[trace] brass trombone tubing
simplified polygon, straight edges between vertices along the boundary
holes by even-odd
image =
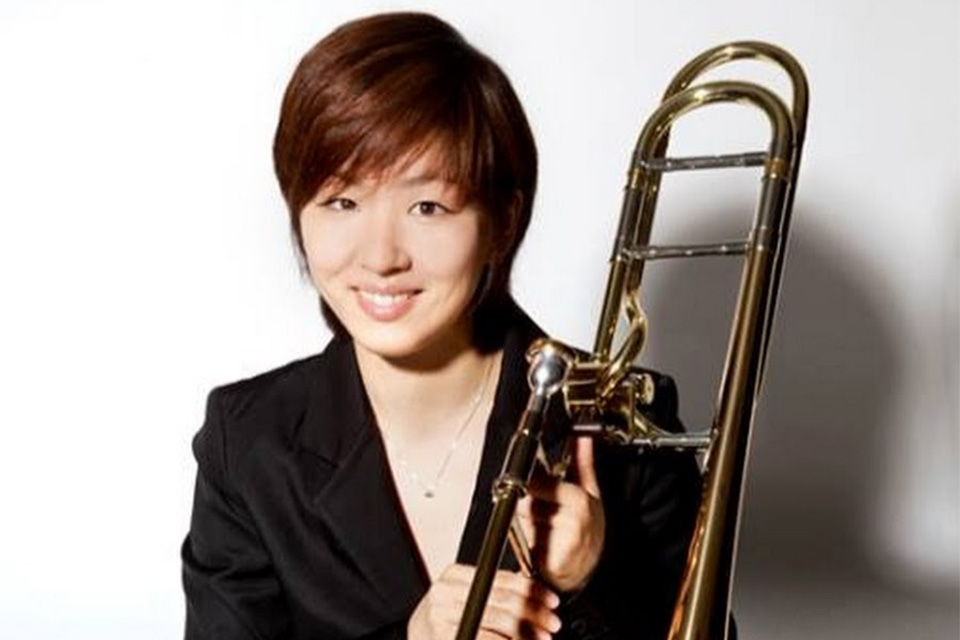
[[[662,143],[674,121],[686,112],[713,102],[747,102],[767,113],[771,128],[771,140],[758,209],[747,254],[713,430],[716,435],[705,461],[703,499],[668,640],[702,640],[726,638],[742,489],[753,412],[759,388],[777,282],[785,220],[785,209],[789,197],[795,147],[795,137],[792,117],[780,100],[770,92],[755,85],[731,82],[716,82],[699,85],[668,98],[651,118],[641,135],[638,151],[639,158],[663,151]],[[639,226],[649,232],[650,222]],[[647,178],[641,171],[640,183]]]
[[[610,270],[593,349],[594,354],[601,360],[609,358],[624,290],[634,290],[642,277],[643,262],[631,262],[623,254],[624,249],[641,246],[648,242],[659,190],[660,175],[657,171],[647,172],[644,201],[640,203],[639,175],[645,164],[651,166],[664,161],[669,139],[669,130],[659,138],[657,147],[644,157],[639,156],[640,140],[636,145],[621,210],[619,226],[610,261]],[[795,185],[803,146],[808,108],[808,85],[802,68],[794,57],[780,47],[760,41],[738,41],[711,48],[691,60],[675,74],[663,97],[663,102],[691,87],[695,81],[705,73],[732,61],[748,59],[766,61],[779,67],[788,75],[792,88],[792,120],[794,124],[794,155],[789,183]],[[794,190],[790,189],[785,204],[784,227],[789,228]],[[783,256],[781,252],[775,267],[774,290],[778,291],[782,272]],[[775,292],[768,320],[772,318],[776,302]]]
[[[709,167],[734,164],[726,159],[715,161],[673,161],[665,157],[673,122],[684,113],[713,101],[749,102],[763,110],[771,122],[772,138],[766,158],[761,198],[744,265],[741,288],[712,432],[714,436],[705,457],[703,498],[668,640],[721,640],[727,636],[739,513],[754,405],[759,392],[782,270],[808,111],[808,86],[802,68],[790,54],[775,46],[757,42],[740,42],[713,48],[691,61],[678,73],[666,91],[662,105],[648,121],[635,148],[610,265],[610,273],[593,351],[599,360],[608,359],[625,299],[635,304],[646,258],[659,257],[648,243],[663,170],[684,169],[700,164]],[[792,83],[792,114],[772,94],[757,87],[716,83],[692,84],[704,73],[731,60],[758,59],[780,66]]]
[[[520,423],[511,440],[503,470],[493,487],[493,507],[478,557],[477,565],[455,638],[459,640],[472,640],[476,637],[482,617],[514,520],[517,502],[525,495],[539,448],[546,413],[551,398],[562,387],[575,357],[566,347],[548,340],[541,340],[533,344],[527,353],[531,362],[528,377],[531,393]]]
[[[730,62],[741,60],[754,60],[766,62],[780,68],[788,77],[792,91],[791,106],[791,118],[793,125],[793,156],[788,180],[789,186],[784,202],[781,235],[787,235],[790,226],[798,176],[805,138],[809,104],[809,88],[805,73],[797,60],[786,50],[766,42],[744,40],[729,43],[709,49],[688,62],[673,78],[664,95],[664,100],[686,89],[705,73]],[[772,284],[772,295],[768,309],[765,325],[769,327],[775,314],[786,250],[778,252],[775,260]],[[765,363],[765,356],[769,343],[770,333],[766,332],[763,339],[761,363],[761,373]],[[667,139],[663,138],[662,147],[656,155],[662,157],[667,145]]]
[[[630,167],[592,359],[579,363],[561,344],[544,340],[529,352],[534,358],[530,374],[532,394],[494,492],[494,509],[456,639],[474,638],[504,547],[517,499],[522,495],[535,458],[546,405],[552,393],[562,387],[568,413],[573,419],[573,434],[605,437],[630,445],[705,449],[703,494],[668,640],[722,640],[726,638],[739,517],[752,418],[760,386],[782,269],[807,111],[807,84],[801,67],[786,51],[765,43],[744,41],[716,47],[693,59],[675,76],[661,104],[640,133]],[[735,254],[745,255],[741,282],[713,426],[708,433],[669,434],[633,409],[648,402],[638,383],[643,377],[632,373],[633,360],[645,342],[646,324],[638,298],[644,263],[650,259]],[[764,167],[760,198],[751,234],[746,242],[666,247],[648,245],[662,175],[664,171],[756,165]],[[684,158],[665,157],[672,125],[683,115],[704,106],[723,102],[743,103],[765,112],[772,132],[767,152]],[[731,60],[761,59],[779,65],[793,81],[792,114],[777,96],[761,87],[747,82],[721,81],[694,84],[701,74]],[[615,356],[611,358],[614,338],[623,315],[630,324]],[[564,373],[552,383],[549,391],[535,380],[546,371],[559,372]]]

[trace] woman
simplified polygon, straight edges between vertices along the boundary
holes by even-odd
[[[211,392],[205,424],[193,442],[199,470],[191,529],[182,548],[188,638],[452,638],[459,620],[490,509],[489,492],[526,399],[524,350],[542,332],[514,305],[508,291],[511,266],[529,222],[536,183],[536,149],[523,111],[504,72],[448,25],[427,14],[385,14],[347,23],[323,39],[301,60],[286,90],[275,140],[275,167],[297,245],[335,335],[323,353]],[[665,630],[692,521],[698,478],[692,458],[670,454],[637,454],[585,441],[576,443],[571,481],[538,480],[518,513],[532,547],[541,580],[523,577],[510,553],[497,574],[480,637],[658,637]],[[672,382],[660,377],[654,419],[678,429]]]

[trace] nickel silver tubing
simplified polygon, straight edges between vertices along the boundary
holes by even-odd
[[[675,434],[671,433],[653,436],[643,436],[635,438],[629,443],[634,446],[658,449],[666,448],[685,449],[705,449],[710,446],[712,439],[712,435],[709,431],[705,433]]]
[[[641,162],[642,168],[660,172],[736,167],[753,167],[766,165],[767,157],[767,152],[749,152],[738,154],[729,154],[672,158],[651,158]]]
[[[677,245],[650,245],[629,249],[624,249],[623,254],[630,259],[647,261],[671,258],[684,258],[714,256],[745,255],[751,243],[744,241],[737,241],[715,244]]]
[[[672,433],[663,431],[650,435],[638,436],[631,438],[617,439],[620,444],[645,448],[706,449],[710,445],[713,437],[712,432],[692,433]],[[611,435],[609,428],[600,424],[586,423],[573,426],[573,435],[578,436],[602,437]]]

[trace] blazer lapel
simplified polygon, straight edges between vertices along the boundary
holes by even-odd
[[[350,340],[335,339],[328,348],[329,361],[312,383],[302,444],[334,468],[327,481],[318,487],[313,506],[335,539],[340,551],[355,570],[357,579],[381,600],[379,610],[387,612],[408,611],[428,588],[428,579],[399,504],[385,452],[364,391]]]

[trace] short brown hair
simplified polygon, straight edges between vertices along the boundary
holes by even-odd
[[[442,154],[441,177],[458,185],[491,219],[496,248],[486,293],[477,310],[478,316],[505,304],[509,298],[509,280],[513,262],[529,223],[537,180],[537,152],[527,118],[507,76],[495,62],[469,44],[457,30],[435,16],[422,13],[386,13],[345,23],[317,43],[300,61],[286,89],[274,142],[274,168],[287,206],[300,259],[305,258],[299,213],[328,181],[335,178],[349,181],[381,173],[435,144]]]

